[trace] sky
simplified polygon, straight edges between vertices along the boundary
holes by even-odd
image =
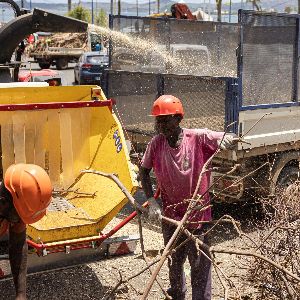
[[[67,3],[67,0],[31,0],[32,3]],[[191,3],[197,3],[201,4],[204,3],[209,3],[209,2],[213,3],[216,1],[214,0],[187,0],[184,2]],[[137,0],[122,0],[122,2],[135,3],[136,3]],[[246,0],[232,0],[233,3],[241,3],[241,1],[246,2]],[[94,0],[94,2],[110,2],[110,0]],[[148,0],[139,0],[140,3],[145,2],[145,3],[147,2],[148,4]],[[81,2],[90,2],[93,0],[81,0]],[[79,2],[78,0],[74,0],[71,2],[75,4]],[[175,2],[179,2],[180,1],[170,0],[171,1]],[[224,3],[227,2],[229,2],[229,0],[225,0]],[[150,0],[154,2],[156,0]],[[30,1],[28,0],[27,0],[28,2]],[[117,0],[113,0],[115,1]]]
[[[32,4],[37,3],[49,3],[47,4],[63,3],[67,4],[68,0],[31,0]],[[216,0],[181,0],[187,2],[185,3],[190,3],[202,5],[205,3],[208,3],[215,4]],[[121,0],[122,3],[125,3],[136,4],[137,2],[138,1],[139,5],[143,4],[144,3],[149,3],[149,0],[128,0]],[[96,3],[110,3],[111,0],[93,0],[95,4]],[[231,0],[232,3],[246,3],[247,0]],[[278,0],[278,4],[291,3],[291,0],[284,0],[280,1]],[[72,0],[72,4],[78,4],[80,0]],[[231,1],[229,0],[222,0],[223,4],[227,4]],[[91,3],[92,0],[81,0],[81,2],[88,3],[86,2]],[[270,0],[261,0],[262,5]],[[168,0],[171,2],[179,2],[181,1],[180,0]],[[293,5],[297,6],[297,0],[293,0],[292,3],[296,3]],[[153,3],[157,1],[158,0],[150,0]],[[119,0],[113,0],[115,4]],[[29,3],[30,0],[25,0]]]

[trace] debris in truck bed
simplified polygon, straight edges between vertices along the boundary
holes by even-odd
[[[26,50],[28,54],[29,54],[33,52],[41,52],[45,51],[47,47],[52,47],[71,48],[69,49],[76,48],[83,48],[87,50],[88,40],[88,35],[85,31],[85,33],[55,33],[52,35],[46,38],[38,40],[35,44],[31,44],[26,47]]]

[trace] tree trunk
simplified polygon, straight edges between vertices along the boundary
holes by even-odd
[[[222,10],[221,12],[222,8],[222,0],[216,0],[217,10],[217,21],[221,22],[222,20]]]
[[[120,17],[121,13],[121,0],[118,0],[118,11],[117,13]]]
[[[68,12],[70,12],[72,8],[71,9],[72,4],[72,0],[68,0]]]
[[[157,0],[157,13],[161,12],[160,11],[160,0]]]
[[[300,14],[300,0],[298,0],[298,14]]]

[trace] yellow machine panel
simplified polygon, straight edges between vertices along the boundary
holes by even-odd
[[[111,110],[110,106],[96,106],[101,101],[107,101],[102,91],[94,106],[83,104],[91,101],[91,90],[94,86],[77,86],[75,87],[4,88],[0,92],[0,105],[21,104],[37,104],[38,110],[33,107],[19,109],[15,107],[10,111],[0,111],[1,140],[2,150],[2,168],[4,173],[10,164],[23,162],[38,164],[48,172],[53,186],[53,198],[46,216],[38,222],[28,226],[27,233],[33,241],[47,243],[78,239],[97,235],[118,212],[127,201],[124,195],[115,182],[108,178],[91,173],[84,173],[80,172],[87,169],[116,174],[127,190],[133,194],[137,186],[133,173],[122,129],[118,120]],[[84,105],[71,107],[63,103],[78,102]],[[45,103],[50,105],[41,109],[39,103]],[[51,104],[60,103],[59,107]]]

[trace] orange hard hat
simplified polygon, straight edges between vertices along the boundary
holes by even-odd
[[[46,209],[51,202],[52,188],[50,178],[44,169],[39,166],[32,164],[25,164],[22,163],[16,164],[10,166],[5,173],[4,180],[5,187],[8,189],[12,196],[14,206],[21,220],[26,224],[34,223],[41,219],[46,213]]]
[[[151,116],[153,116],[173,115],[178,114],[182,116],[184,115],[184,112],[183,107],[181,102],[177,97],[170,95],[162,95],[153,103],[152,112]]]

